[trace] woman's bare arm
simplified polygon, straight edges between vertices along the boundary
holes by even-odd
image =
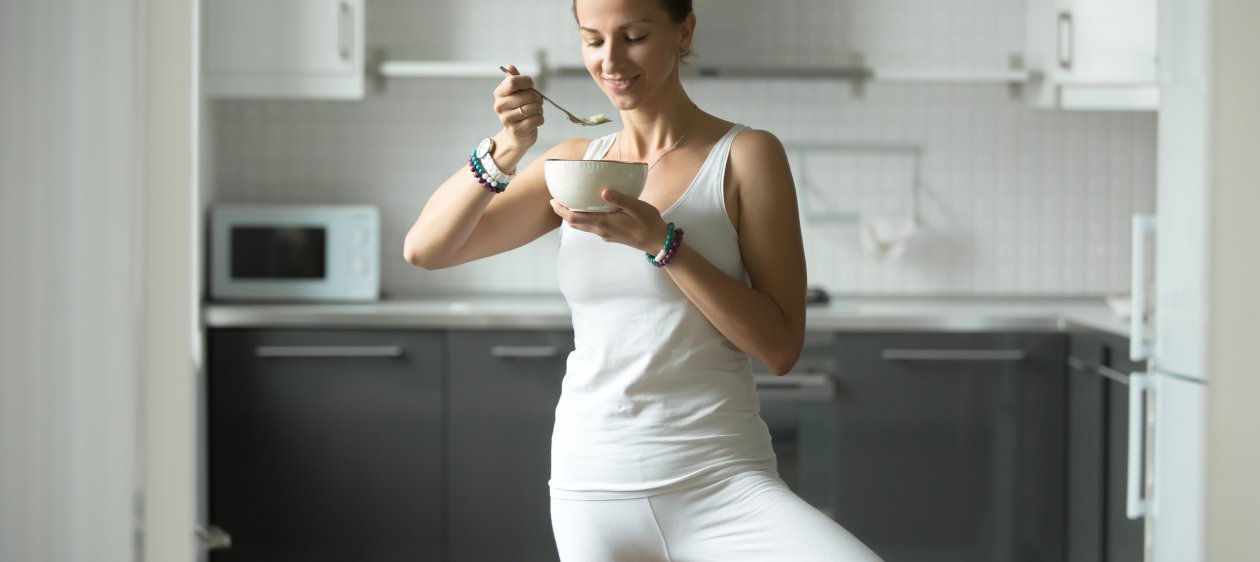
[[[751,130],[737,136],[731,149],[730,170],[738,192],[739,243],[743,260],[751,282],[751,287],[731,278],[702,256],[690,251],[684,241],[673,261],[665,269],[683,292],[718,330],[734,344],[778,375],[786,374],[798,360],[804,342],[806,270],[794,184],[785,151],[778,139],[768,132]]]
[[[440,269],[465,263],[517,248],[538,238],[560,225],[560,218],[553,213],[548,203],[551,197],[546,187],[542,163],[549,158],[580,158],[590,140],[576,139],[561,143],[521,170],[503,193],[493,194],[478,183],[465,164],[441,185],[430,198],[406,236],[404,243],[404,258],[410,263],[426,269]],[[500,162],[496,154],[495,159],[500,166],[510,165]]]
[[[664,269],[684,294],[727,339],[777,374],[786,374],[798,360],[804,342],[806,270],[794,186],[785,150],[771,133],[754,130],[738,134],[731,149],[728,179],[737,193],[739,246],[752,286],[728,276],[699,253],[691,251],[684,239],[672,261]],[[606,241],[624,244],[652,254],[659,251],[666,238],[665,224],[658,209],[650,204],[606,188],[603,199],[621,208],[616,214],[575,213],[553,202],[553,210],[574,227],[598,235]],[[685,234],[688,225],[679,223]]]
[[[548,158],[579,158],[590,140],[578,139],[558,144],[537,161],[521,170],[503,193],[495,194],[484,188],[473,175],[466,162],[434,192],[404,239],[403,258],[414,265],[428,269],[446,268],[514,249],[536,239],[559,225],[559,218],[551,212],[547,202],[550,198],[542,172],[542,161]],[[509,65],[510,76],[506,76],[494,90],[494,110],[504,128],[494,136],[495,146],[492,157],[496,166],[505,172],[516,169],[527,151],[537,142],[539,128],[544,122],[542,100],[529,76],[517,75],[515,67]]]

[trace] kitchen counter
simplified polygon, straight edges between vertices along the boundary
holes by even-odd
[[[571,329],[570,311],[560,295],[468,295],[401,298],[361,304],[281,304],[215,303],[204,305],[204,322],[210,328],[300,327],[307,328],[513,329]],[[931,298],[917,297],[877,298],[833,296],[829,304],[807,307],[807,329],[811,331],[916,331],[975,332],[998,331],[1062,331],[1075,328],[1085,328],[1128,337],[1128,323],[1114,314],[1101,298],[1036,298]]]

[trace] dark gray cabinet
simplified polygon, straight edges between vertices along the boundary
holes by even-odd
[[[209,522],[232,534],[232,548],[212,552],[212,562],[358,560],[557,561],[549,510],[550,439],[573,332],[566,330],[388,330],[214,329],[208,331]],[[813,333],[794,375],[827,374],[833,400],[764,404],[788,481],[889,562],[1011,561],[1136,562],[1142,558],[1142,523],[1124,518],[1127,438],[1126,340],[1101,333],[845,333]],[[782,392],[790,376],[759,392]],[[822,485],[805,486],[821,468]]]
[[[551,528],[549,487],[551,435],[567,357],[574,343],[572,331],[453,331],[448,334],[448,433],[450,445],[448,459],[448,496],[449,561],[456,562],[478,562],[501,559],[522,562],[559,560]]]
[[[1125,514],[1128,459],[1128,375],[1142,368],[1128,360],[1128,340],[1117,336],[1086,330],[1076,330],[1070,336],[1068,363],[1069,368],[1068,491],[1068,560],[1087,562],[1140,562],[1143,558],[1144,523],[1140,520],[1129,520]]]
[[[1105,481],[1107,440],[1106,421],[1108,379],[1094,368],[1101,362],[1101,346],[1092,345],[1096,340],[1073,336],[1069,341],[1068,372],[1068,392],[1067,511],[1067,560],[1074,562],[1102,562],[1106,559],[1104,550],[1106,490]]]
[[[1064,561],[1065,336],[1055,333],[934,334],[926,333],[855,333],[836,336],[836,432],[835,519],[889,562]]]
[[[209,521],[232,535],[232,547],[211,552],[213,562],[417,561],[442,559],[443,522],[442,487],[442,388],[443,338],[440,332],[373,330],[255,330],[215,329],[208,331],[207,405]]]

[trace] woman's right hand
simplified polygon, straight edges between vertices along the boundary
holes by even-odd
[[[494,110],[504,127],[505,138],[497,139],[496,142],[508,142],[514,144],[514,152],[524,153],[538,141],[538,129],[544,122],[542,97],[534,90],[534,83],[531,77],[520,74],[514,65],[505,66],[513,74],[504,78],[494,91]]]

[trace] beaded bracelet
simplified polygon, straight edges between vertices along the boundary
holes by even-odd
[[[502,185],[505,185],[515,178],[515,174],[506,174],[500,170],[490,154],[487,154],[476,159],[483,171],[483,175]],[[476,153],[476,149],[474,149],[474,156]]]
[[[469,166],[472,173],[479,183],[492,193],[501,193],[507,188],[507,183],[498,183],[491,179],[482,166],[474,151],[469,160]]]
[[[664,257],[664,255],[670,247],[675,230],[675,224],[671,222],[667,224],[667,235],[666,240],[661,250],[654,257],[651,253],[645,252],[646,257],[652,262],[658,261]]]
[[[664,255],[660,260],[650,254],[647,254],[648,261],[657,267],[663,267],[669,264],[675,256],[684,236],[684,231],[680,228],[671,228],[672,238],[669,238],[667,244]]]
[[[469,157],[470,168],[476,178],[477,176],[479,182],[489,190],[495,193],[501,193],[506,189],[508,181],[496,180],[494,176],[485,169],[482,160],[477,158],[475,152]]]
[[[669,251],[673,239],[676,226],[672,222],[667,224],[667,235],[666,240],[661,250],[656,254],[655,259],[657,261],[664,259],[665,254]]]

